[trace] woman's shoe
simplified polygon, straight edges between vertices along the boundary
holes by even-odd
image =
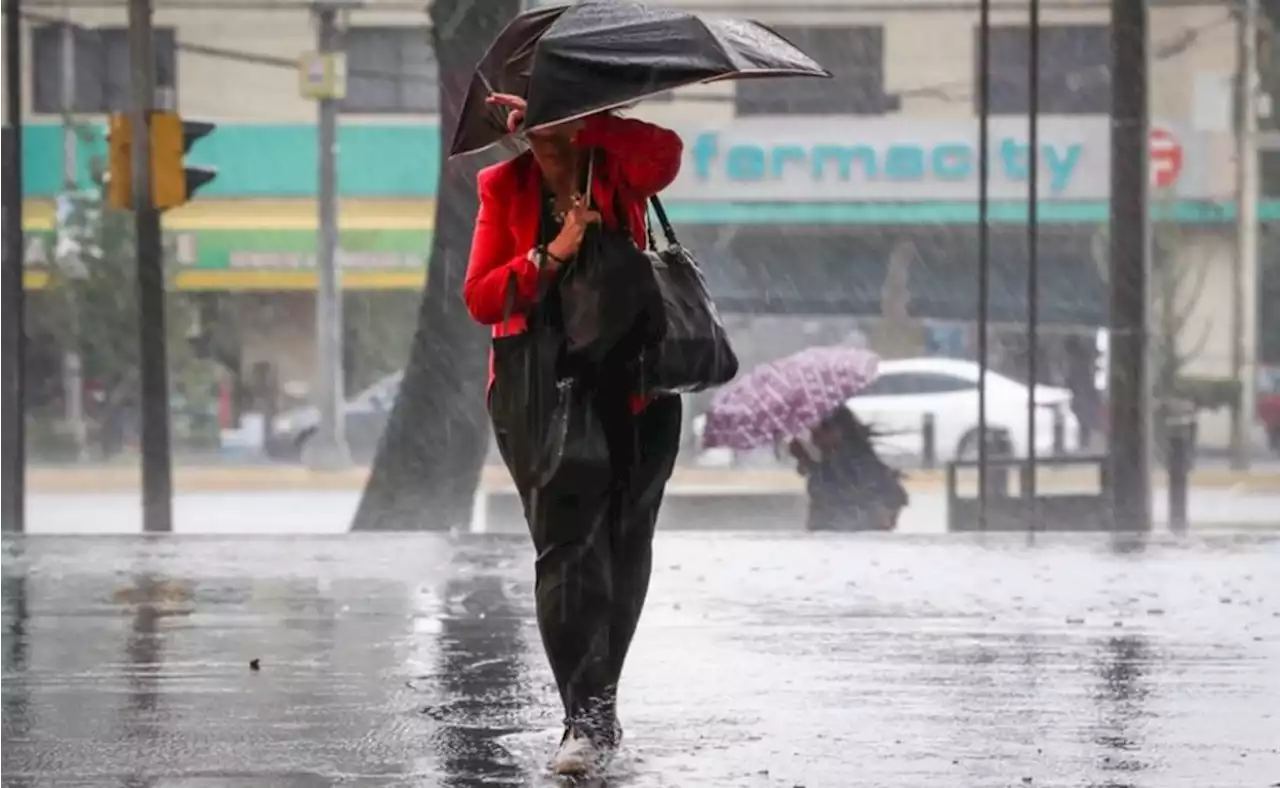
[[[573,725],[567,727],[559,748],[551,760],[550,767],[554,774],[569,776],[597,776],[606,770],[616,751],[616,744],[596,741]]]

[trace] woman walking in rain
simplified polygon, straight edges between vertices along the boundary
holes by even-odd
[[[622,738],[616,710],[618,680],[642,610],[650,578],[655,523],[665,486],[673,470],[681,432],[681,402],[677,396],[639,397],[637,379],[615,354],[592,362],[559,354],[556,379],[571,378],[600,426],[608,456],[600,472],[565,458],[547,480],[520,467],[517,445],[541,429],[539,414],[506,403],[522,400],[507,393],[530,384],[494,365],[488,404],[500,450],[519,488],[536,553],[536,609],[539,628],[565,710],[565,733],[550,766],[559,774],[583,774],[603,769]],[[682,142],[674,132],[633,119],[601,114],[527,133],[529,152],[478,174],[480,205],[463,298],[475,320],[492,328],[497,354],[503,342],[526,331],[535,311],[553,324],[563,321],[558,281],[588,251],[583,238],[604,228],[628,233],[638,248],[644,248],[646,200],[672,182],[680,167]],[[509,129],[519,129],[526,104],[517,95],[493,94],[489,105],[509,108]]]
[[[791,453],[797,459],[799,472],[806,477],[809,502],[807,526],[809,531],[828,530],[851,531],[895,529],[901,511],[910,501],[901,481],[901,473],[884,462],[874,450],[874,432],[843,405],[815,428],[810,441],[792,440]]]

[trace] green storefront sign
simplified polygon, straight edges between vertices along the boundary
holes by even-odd
[[[310,230],[223,230],[185,231],[168,233],[171,252],[179,271],[192,269],[226,271],[284,271],[313,270],[316,264],[317,232]],[[348,230],[339,233],[338,264],[343,271],[371,270],[383,271],[424,269],[430,251],[431,233],[426,231]]]
[[[180,289],[211,290],[290,290],[315,288],[317,233],[312,230],[180,230],[166,233],[165,241],[175,285]],[[431,232],[422,230],[347,230],[340,232],[337,259],[345,286],[355,289],[415,289],[422,286],[431,244]],[[54,264],[57,247],[54,231],[27,231],[25,263],[31,270],[28,287],[43,288],[49,279],[43,272]]]

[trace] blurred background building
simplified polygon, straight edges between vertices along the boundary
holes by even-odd
[[[698,251],[747,365],[819,342],[859,340],[890,356],[939,355],[973,358],[977,295],[976,4],[946,0],[702,1],[681,4],[757,18],[771,24],[833,70],[831,82],[736,82],[693,89],[647,103],[633,111],[679,130],[687,143],[683,171],[665,196],[684,242]],[[220,171],[197,200],[164,216],[175,291],[184,298],[180,329],[213,359],[224,382],[217,415],[225,428],[253,405],[262,379],[276,379],[283,394],[275,409],[306,398],[315,376],[316,110],[300,91],[300,58],[316,49],[316,30],[308,4],[286,0],[161,0],[156,8],[157,81],[181,115],[219,124],[190,158]],[[441,131],[437,122],[437,71],[421,1],[371,0],[343,15],[348,90],[341,108],[338,163],[347,392],[353,393],[396,371],[405,360],[433,229]],[[1164,341],[1176,347],[1181,377],[1227,382],[1232,376],[1232,269],[1236,264],[1238,21],[1230,2],[1152,3],[1152,172],[1159,219],[1153,229],[1154,296],[1178,317]],[[1040,260],[1044,382],[1064,382],[1068,336],[1093,349],[1105,320],[1111,82],[1106,3],[1047,1],[1042,35]],[[38,325],[43,303],[56,299],[57,197],[88,185],[104,154],[103,113],[127,109],[128,60],[124,7],[71,0],[27,3],[25,179],[32,325],[31,405],[63,400],[66,372],[56,327]],[[992,37],[991,216],[993,366],[1017,378],[1024,352],[1028,85],[1025,10],[998,2]],[[1246,313],[1244,386],[1275,388],[1280,359],[1280,240],[1272,238],[1280,209],[1280,168],[1264,154],[1259,265],[1248,268]],[[1267,97],[1280,83],[1271,55],[1275,4],[1265,2],[1260,38],[1263,128],[1272,128]],[[1229,434],[1225,410],[1201,417],[1201,444],[1225,447]],[[74,185],[66,183],[67,124],[75,129]]]

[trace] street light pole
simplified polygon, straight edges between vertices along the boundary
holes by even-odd
[[[78,191],[78,142],[74,118],[76,99],[76,70],[75,31],[71,16],[70,0],[64,0],[63,21],[61,32],[61,102],[63,113],[63,166],[64,198],[71,202]],[[78,458],[83,458],[86,450],[87,436],[84,418],[82,360],[79,347],[80,326],[77,309],[69,309],[71,344],[64,352],[64,382],[66,417],[75,445]],[[71,254],[83,254],[82,245],[71,245]],[[81,261],[71,261],[74,266]]]
[[[1256,393],[1252,347],[1256,323],[1256,299],[1249,297],[1256,287],[1258,267],[1258,208],[1259,178],[1257,101],[1259,86],[1257,68],[1258,0],[1244,0],[1240,8],[1238,57],[1238,75],[1239,115],[1237,119],[1238,192],[1237,197],[1237,249],[1232,268],[1231,353],[1232,378],[1240,387],[1240,394],[1231,409],[1231,465],[1236,470],[1248,469],[1250,460],[1249,426],[1254,420]]]
[[[316,310],[317,381],[315,402],[319,411],[319,422],[315,436],[304,447],[306,463],[313,468],[323,470],[339,470],[352,464],[345,436],[345,402],[342,361],[342,311],[340,275],[337,264],[338,239],[337,218],[336,150],[337,102],[332,90],[327,90],[318,99],[318,228],[317,251],[318,284]],[[317,2],[314,8],[318,31],[319,60],[327,74],[331,74],[332,56],[340,50],[336,16],[341,5],[334,2]]]
[[[1148,37],[1146,4],[1129,0],[1111,0],[1112,101],[1109,304],[1109,485],[1111,494],[1113,527],[1122,530],[1151,530],[1148,343],[1148,279],[1147,275],[1148,215]]]
[[[143,532],[172,532],[172,476],[169,419],[170,415],[165,320],[165,291],[159,210],[154,205],[152,183],[150,118],[155,105],[155,62],[153,46],[151,0],[130,0],[128,5],[133,109],[131,116],[131,188],[135,228],[140,355]]]
[[[24,283],[25,243],[23,230],[22,181],[22,73],[20,0],[4,0],[3,68],[5,95],[2,154],[4,177],[0,192],[3,216],[2,336],[3,402],[3,468],[0,483],[0,527],[6,532],[23,532],[25,524],[25,411],[24,402],[25,380],[25,296]]]

